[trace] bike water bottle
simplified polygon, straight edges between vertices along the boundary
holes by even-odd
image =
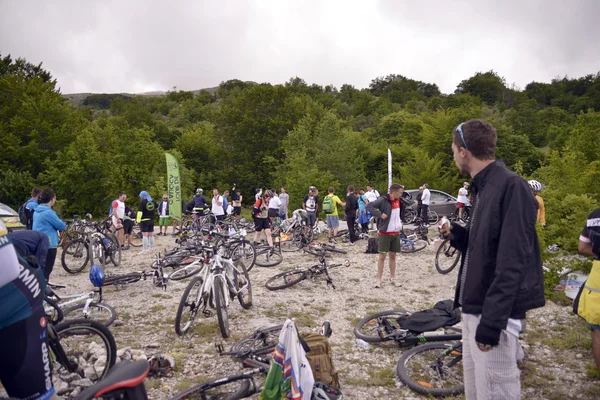
[[[103,238],[103,241],[105,248],[109,248],[110,247],[110,243],[109,239],[105,238]]]

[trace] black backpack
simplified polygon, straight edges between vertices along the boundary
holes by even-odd
[[[376,254],[379,252],[378,249],[378,244],[379,240],[378,237],[374,237],[376,238],[370,238],[368,239],[367,248],[365,252],[365,253],[370,254]]]
[[[33,214],[33,210],[30,210],[26,208],[26,206],[29,201],[28,199],[23,205],[19,207],[18,211],[19,219],[20,223],[26,226],[28,228],[26,229],[31,229],[32,223]]]

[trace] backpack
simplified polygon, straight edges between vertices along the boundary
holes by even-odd
[[[309,333],[307,334],[302,334],[301,338],[305,341],[309,348],[309,350],[306,355],[312,370],[315,381],[321,382],[334,387],[340,388],[339,375],[333,364],[332,353],[332,349],[327,337],[317,333]]]
[[[329,195],[325,197],[323,201],[323,210],[325,213],[326,214],[330,214],[334,212],[335,210],[334,202],[333,200],[333,196]]]
[[[26,205],[28,204],[29,200],[27,200],[24,204],[19,207],[18,212],[19,220],[21,224],[26,226],[28,228],[26,229],[31,229],[33,214],[33,210],[31,210],[27,209]]]
[[[307,200],[306,203],[306,211],[313,212],[316,210],[315,198],[314,197],[309,195]]]
[[[379,252],[378,247],[379,243],[379,239],[380,238],[376,237],[374,238],[370,238],[368,239],[367,248],[365,252],[365,253],[370,254],[376,254]]]

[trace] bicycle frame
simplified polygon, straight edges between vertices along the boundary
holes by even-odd
[[[84,318],[89,318],[89,307],[92,302],[94,302],[95,293],[99,293],[99,298],[97,302],[100,303],[102,302],[102,289],[100,288],[96,291],[92,291],[88,293],[77,294],[71,295],[65,295],[61,297],[55,293],[56,300],[71,299],[69,300],[58,303],[58,306],[62,309],[70,305],[79,303],[85,299],[85,305],[83,309],[83,314]],[[51,311],[53,307],[45,307],[44,311],[47,313]]]

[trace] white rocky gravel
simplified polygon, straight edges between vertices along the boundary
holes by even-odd
[[[254,305],[251,310],[243,310],[237,301],[231,303],[229,309],[231,337],[225,340],[220,336],[216,316],[197,319],[194,329],[182,338],[174,332],[174,320],[180,297],[190,279],[169,283],[166,291],[152,285],[151,279],[128,285],[120,289],[110,288],[104,290],[104,300],[119,312],[118,319],[110,328],[116,339],[119,355],[131,358],[149,358],[153,355],[168,354],[175,361],[175,369],[171,376],[147,380],[148,395],[153,399],[166,399],[193,384],[235,373],[240,370],[240,365],[228,357],[218,357],[214,343],[224,343],[226,347],[260,327],[282,324],[287,317],[294,318],[300,331],[317,331],[324,320],[330,321],[333,331],[331,339],[336,367],[339,371],[345,399],[409,399],[420,397],[403,386],[396,377],[396,364],[402,350],[393,343],[370,345],[366,350],[357,345],[353,332],[355,323],[368,314],[391,309],[415,311],[432,307],[437,301],[453,298],[458,268],[447,275],[441,275],[435,270],[433,245],[415,254],[398,254],[397,281],[403,285],[395,288],[386,280],[382,289],[374,289],[377,255],[364,253],[367,241],[361,241],[351,248],[339,243],[349,254],[333,254],[327,259],[335,264],[350,259],[350,266],[332,270],[331,274],[336,288],[328,288],[323,278],[314,282],[307,280],[291,288],[271,292],[263,286],[269,277],[291,267],[307,267],[318,262],[316,256],[300,253],[284,253],[284,260],[279,266],[270,268],[255,267],[250,273]],[[555,392],[564,394],[561,398],[579,398],[587,387],[595,383],[585,380],[585,365],[592,362],[591,351],[583,352],[579,360],[570,349],[560,350],[560,356],[568,361],[568,369],[557,363],[557,351],[538,343],[527,347],[531,362],[535,364],[535,375],[546,380],[544,387],[523,388],[523,398],[547,398],[548,388],[556,388]],[[115,274],[148,269],[156,255],[176,246],[174,236],[156,236],[156,247],[143,253],[137,247],[123,252],[123,261],[120,267],[109,266],[107,273]],[[576,319],[567,308],[550,303],[545,308],[530,313],[530,318],[543,328],[572,323]],[[68,285],[68,292],[87,291],[92,288],[86,272],[75,275],[65,273],[58,258],[51,279],[52,283]],[[386,265],[386,277],[390,276]]]

